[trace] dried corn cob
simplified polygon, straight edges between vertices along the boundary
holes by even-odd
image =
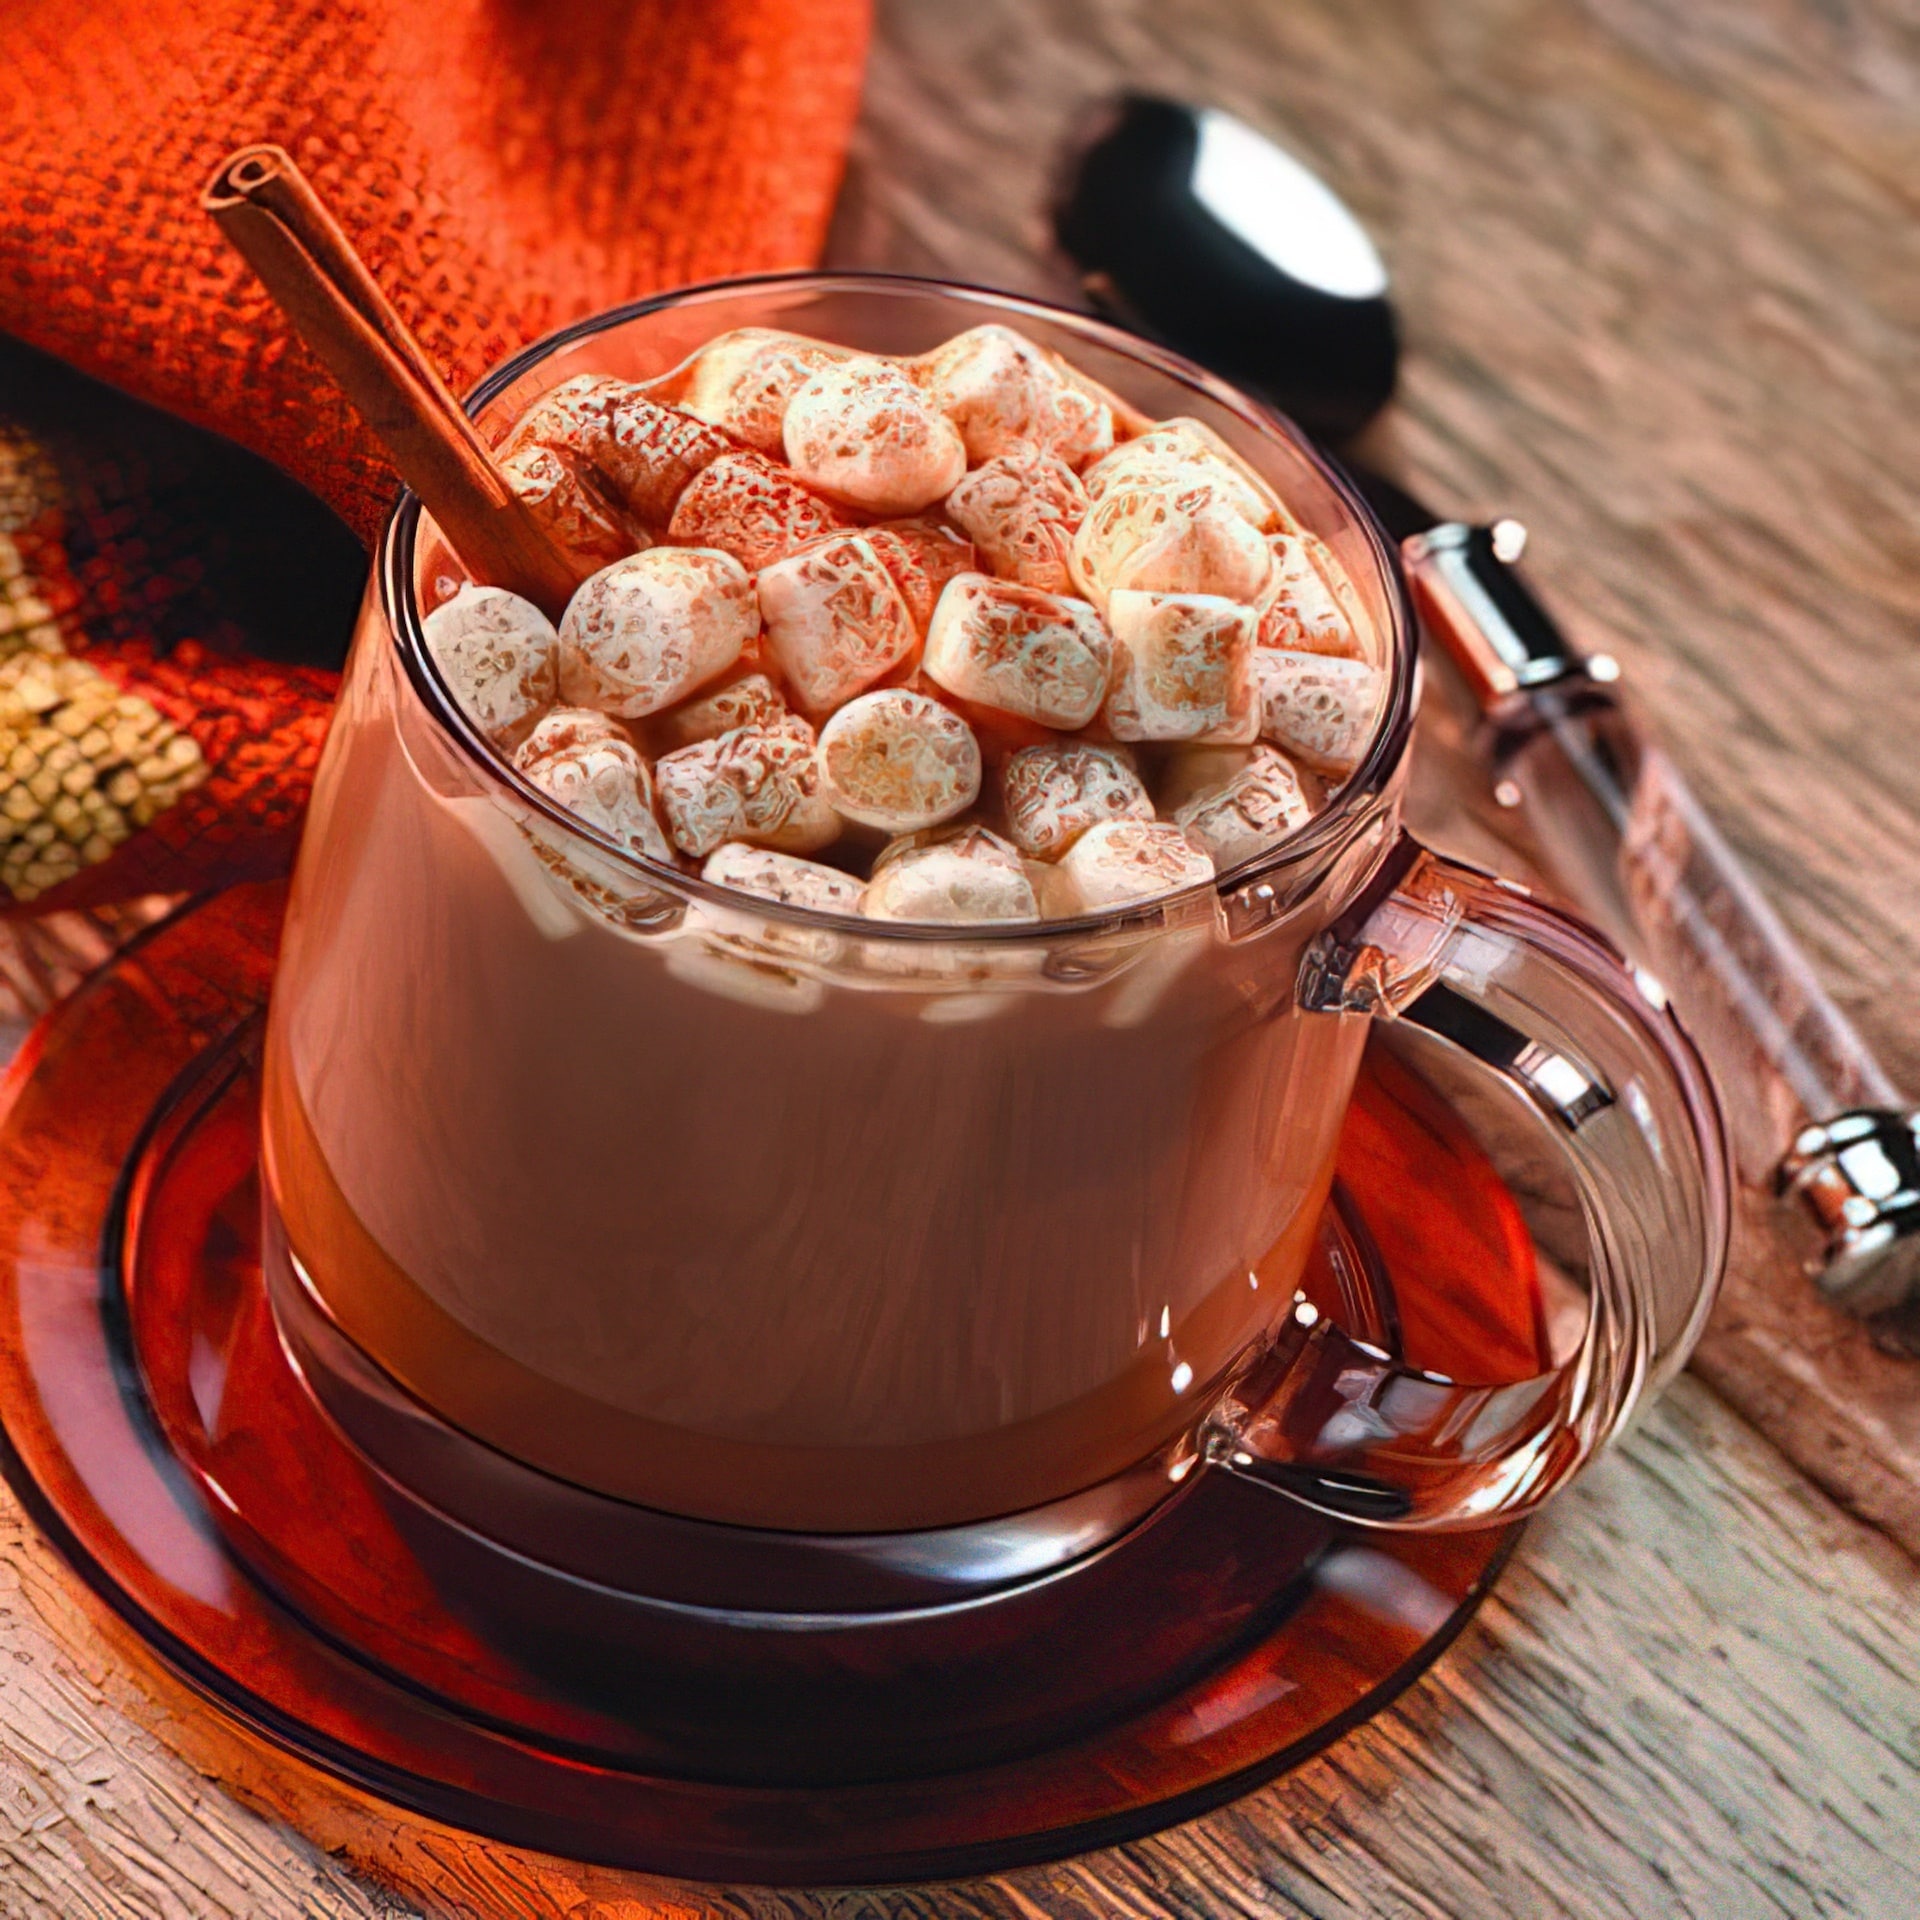
[[[0,883],[15,901],[28,902],[104,859],[137,828],[147,826],[185,792],[206,780],[209,770],[199,745],[144,698],[124,691],[86,660],[39,652],[22,643],[0,662]]]

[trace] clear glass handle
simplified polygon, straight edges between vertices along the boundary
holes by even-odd
[[[1589,1312],[1576,1348],[1549,1371],[1515,1383],[1475,1384],[1420,1371],[1343,1331],[1302,1298],[1271,1347],[1220,1405],[1204,1438],[1207,1459],[1333,1515],[1370,1525],[1429,1530],[1492,1524],[1530,1511],[1620,1430],[1642,1396],[1681,1366],[1703,1326],[1722,1272],[1729,1226],[1729,1163],[1718,1107],[1700,1060],[1649,977],[1630,970],[1593,930],[1514,885],[1439,856],[1403,839],[1358,907],[1317,942],[1300,977],[1302,1003],[1331,1017],[1395,1017],[1438,1035],[1543,1116],[1561,1151],[1587,1229]]]

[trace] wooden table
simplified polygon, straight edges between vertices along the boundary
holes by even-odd
[[[1337,182],[1383,241],[1406,307],[1410,348],[1403,401],[1380,451],[1425,493],[1465,513],[1518,510],[1535,529],[1535,571],[1585,634],[1621,656],[1678,757],[1897,1078],[1920,1088],[1911,987],[1920,965],[1920,455],[1916,455],[1920,40],[1888,0],[899,0],[885,0],[834,257],[1059,293],[1042,211],[1049,157],[1083,103],[1126,82],[1220,102],[1278,133]],[[438,1891],[434,1915],[1235,1915],[1914,1916],[1920,1897],[1920,1570],[1888,1537],[1849,1515],[1809,1475],[1910,1544],[1920,1540],[1920,1476],[1905,1473],[1920,1364],[1885,1360],[1750,1246],[1700,1367],[1530,1532],[1498,1595],[1454,1651],[1398,1706],[1285,1780],[1201,1821],[1127,1848],[966,1886],[838,1896],[611,1886],[565,1868],[514,1867],[460,1836],[392,1826],[347,1797],[297,1810],[326,1843]],[[152,1732],[157,1709],[80,1613],[59,1567],[8,1502],[0,1519],[0,1913],[11,1919],[411,1916],[419,1911],[206,1781]],[[161,1728],[212,1765],[206,1716],[162,1694]],[[291,1811],[287,1785],[255,1767],[242,1776],[259,1805]],[[1840,1405],[1833,1380],[1860,1381],[1867,1410]]]

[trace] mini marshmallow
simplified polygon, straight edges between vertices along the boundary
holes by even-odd
[[[1256,608],[1258,617],[1257,640],[1260,645],[1362,660],[1365,653],[1351,611],[1333,582],[1347,585],[1337,562],[1319,539],[1303,533],[1271,535],[1268,542],[1274,563],[1268,585]]]
[[[654,812],[654,791],[645,761],[629,740],[600,714],[575,709],[560,709],[543,720],[516,754],[513,763],[525,778],[583,822],[627,849],[670,865],[674,858]]]
[[[915,651],[920,635],[904,598],[869,538],[849,533],[821,541],[759,570],[755,582],[761,614],[766,626],[767,650],[805,709],[822,714],[873,683]]]
[[[1178,594],[1211,594],[1245,604],[1255,603],[1267,585],[1272,562],[1265,540],[1210,478],[1187,484],[1183,478],[1178,486],[1150,487],[1129,485],[1106,493],[1093,504],[1075,535],[1071,557],[1072,576],[1086,598],[1103,611],[1112,592],[1128,590]]]
[[[667,522],[681,493],[693,476],[733,447],[727,436],[705,422],[650,399],[634,385],[606,376],[582,375],[548,392],[515,425],[501,450],[508,459],[537,444],[558,453],[599,477],[643,525],[657,529]]]
[[[424,619],[423,630],[431,654],[458,706],[488,738],[507,750],[518,744],[557,695],[559,639],[553,625],[535,605],[504,589],[466,583]]]
[[[1091,401],[1108,409],[1113,422],[1115,439],[1130,438],[1151,430],[1156,423],[1149,416],[1110,387],[1099,381],[1055,350],[1042,348],[1042,355],[1067,384]]]
[[[890,837],[869,862],[869,878],[907,854],[936,846],[959,846],[972,857],[991,857],[1005,865],[1010,857],[1016,865],[1026,865],[1002,837],[986,828],[976,818],[953,820],[933,827],[904,832]]]
[[[1088,509],[1088,495],[1071,468],[1057,457],[1024,447],[989,460],[965,476],[946,500],[946,512],[973,540],[996,575],[1052,593],[1071,593],[1073,586],[1070,564],[1073,537]]]
[[[672,516],[668,536],[678,545],[717,548],[733,556],[754,573],[804,546],[842,528],[846,522],[839,510],[803,485],[791,472],[757,453],[742,451],[721,456],[697,474],[682,494]]]
[[[1262,646],[1253,653],[1261,706],[1261,734],[1314,771],[1337,776],[1351,772],[1364,752],[1384,695],[1385,674],[1364,661]]]
[[[705,857],[726,841],[735,840],[797,854],[817,851],[839,837],[840,821],[822,793],[812,728],[794,716],[759,725],[743,727],[663,756],[654,769],[658,793],[675,844],[694,857]]]
[[[858,914],[864,886],[859,879],[831,867],[739,841],[725,842],[706,860],[701,876],[710,882],[767,897],[783,904],[853,915]]]
[[[1138,490],[1180,492],[1198,485],[1208,487],[1257,530],[1293,529],[1293,523],[1273,491],[1216,432],[1195,419],[1178,417],[1155,423],[1148,430],[1119,446],[1087,470],[1083,478],[1088,499],[1096,502],[1111,493]]]
[[[861,910],[867,917],[885,920],[948,923],[1034,920],[1039,912],[1033,889],[1016,851],[999,837],[982,828],[968,828],[942,840],[883,851],[862,897]]]
[[[952,529],[933,521],[906,520],[884,523],[862,530],[905,598],[919,634],[924,635],[940,595],[949,581],[960,573],[977,571],[978,559],[973,544]]]
[[[1082,601],[978,574],[957,575],[942,594],[929,629],[922,665],[927,677],[960,698],[1060,729],[1076,729],[1094,718],[1107,692],[1113,661],[1113,644],[1092,608]]]
[[[934,826],[964,811],[977,797],[981,782],[981,751],[965,722],[931,697],[894,687],[848,701],[821,729],[817,751],[828,802],[845,818],[895,833],[909,833]]]
[[[1000,774],[1009,835],[1022,854],[1041,860],[1057,860],[1087,829],[1118,819],[1153,820],[1154,807],[1125,750],[1075,740],[1021,749],[1009,757]]]
[[[1213,595],[1153,593],[1125,590],[1112,594],[1108,610],[1115,651],[1114,676],[1101,718],[1114,739],[1249,744],[1260,732],[1260,712],[1253,669],[1254,615],[1250,607]]]
[[[966,469],[966,451],[956,427],[933,407],[898,364],[861,355],[827,366],[812,376],[790,399],[783,427],[784,448],[795,473],[830,497],[876,515],[914,514],[948,494]]]
[[[671,705],[730,667],[759,629],[759,612],[750,578],[734,558],[717,550],[655,547],[607,567],[582,584],[571,598],[560,625],[560,684],[564,699],[626,718],[645,716]]]
[[[1054,455],[1076,468],[1104,453],[1114,442],[1111,409],[1064,376],[1056,364],[1033,343],[1006,325],[988,324],[961,333],[912,364],[913,375],[964,438],[967,462],[977,464],[1025,447]]]
[[[512,755],[512,763],[519,771],[530,772],[542,762],[611,740],[633,745],[631,738],[620,724],[594,709],[558,705],[545,714]]]
[[[597,462],[629,509],[646,527],[664,530],[688,484],[716,460],[734,450],[732,441],[718,429],[629,388],[617,397],[608,411],[608,437]]]
[[[1215,871],[1211,858],[1190,842],[1180,827],[1167,822],[1124,820],[1098,825],[1083,833],[1059,860],[1054,901],[1058,911],[1087,913],[1134,904],[1210,882]]]
[[[1213,792],[1199,794],[1173,814],[1173,822],[1211,859],[1217,872],[1227,870],[1270,849],[1310,817],[1312,811],[1291,763],[1275,749],[1263,745],[1255,748],[1248,762]]]
[[[528,508],[536,522],[583,577],[651,544],[645,534],[596,490],[569,457],[546,446],[531,443],[499,461],[501,474]]]
[[[683,411],[722,430],[733,439],[775,458],[783,453],[782,427],[789,400],[814,374],[829,364],[852,357],[849,350],[799,335],[771,329],[743,328],[718,336],[698,353],[679,404]]]
[[[532,446],[544,446],[591,467],[598,464],[594,455],[609,434],[605,418],[614,401],[628,390],[628,383],[611,376],[586,374],[569,379],[543,395],[514,422],[498,449],[502,457],[510,457]]]
[[[787,714],[787,705],[773,681],[764,673],[746,671],[660,715],[655,728],[656,737],[669,749],[703,742],[740,727],[763,724]]]

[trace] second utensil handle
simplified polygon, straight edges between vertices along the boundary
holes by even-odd
[[[1483,713],[1488,760],[1496,791],[1518,803],[1564,893],[1669,992],[1720,1083],[1741,1176],[1754,1185],[1771,1185],[1781,1160],[1806,1125],[1854,1109],[1899,1106],[1892,1084],[1670,760],[1647,740],[1616,689],[1617,669],[1576,649],[1515,568],[1525,533],[1511,521],[1484,528],[1444,523],[1407,537],[1402,548],[1425,632],[1464,675]]]
[[[1898,1093],[1859,1035],[1819,982],[1805,956],[1666,755],[1644,741],[1628,713],[1605,690],[1536,695],[1528,726],[1503,728],[1495,756],[1495,778],[1512,781],[1532,831],[1567,890],[1671,995],[1719,1078],[1741,1175],[1756,1185],[1767,1184],[1802,1127],[1853,1108],[1898,1106]]]

